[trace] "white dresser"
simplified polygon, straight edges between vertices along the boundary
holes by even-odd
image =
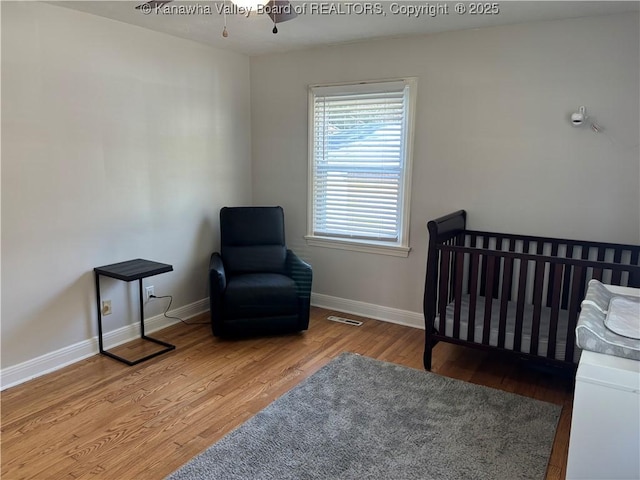
[[[583,479],[588,480],[640,479],[640,361],[583,350],[577,371],[567,467],[567,480]],[[640,289],[619,288],[619,293],[640,295]]]

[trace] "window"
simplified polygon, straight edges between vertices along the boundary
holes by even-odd
[[[309,232],[306,238],[309,244],[404,256],[408,256],[409,195],[416,79],[410,78],[383,82],[311,87],[309,94],[310,136]]]

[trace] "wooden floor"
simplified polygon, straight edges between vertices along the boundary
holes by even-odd
[[[326,316],[335,312],[313,308],[310,330],[302,334],[237,341],[223,341],[212,337],[209,326],[175,325],[153,335],[177,345],[175,351],[131,367],[104,356],[96,356],[1,393],[1,471],[3,480],[104,478],[109,479],[162,479],[341,353],[347,351],[416,368],[422,369],[423,331],[367,319],[360,328],[326,320]],[[546,479],[565,478],[573,389],[571,381],[513,364],[477,351],[440,343],[434,350],[433,372],[563,405],[563,409]],[[137,355],[135,348],[120,348],[120,355]],[[207,316],[192,320],[207,321]]]

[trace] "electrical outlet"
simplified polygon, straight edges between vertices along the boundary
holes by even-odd
[[[102,315],[110,315],[112,312],[111,300],[106,300],[102,301]]]
[[[155,295],[154,290],[154,286],[147,286],[145,290],[146,292],[146,301],[149,301],[151,296],[154,295]]]

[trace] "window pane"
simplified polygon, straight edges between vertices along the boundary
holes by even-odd
[[[398,243],[401,234],[403,182],[405,165],[408,86],[401,82],[394,82],[391,88],[389,83],[381,84],[377,90],[375,84],[362,85],[362,93],[357,92],[359,85],[348,85],[345,93],[341,93],[339,87],[321,88],[313,91],[313,147],[312,151],[313,187],[313,235],[372,240]]]

